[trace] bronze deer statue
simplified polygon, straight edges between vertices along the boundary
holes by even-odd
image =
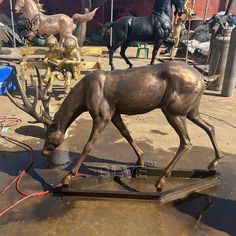
[[[128,130],[122,120],[121,114],[132,115],[143,114],[158,108],[161,109],[170,125],[174,128],[180,139],[180,145],[173,159],[165,169],[162,177],[157,180],[156,185],[157,190],[161,190],[165,182],[165,178],[170,176],[175,165],[184,153],[191,148],[191,144],[186,125],[186,119],[190,120],[198,126],[205,130],[211,141],[215,152],[215,159],[208,165],[209,170],[215,169],[219,160],[224,157],[217,145],[213,126],[207,123],[200,115],[199,110],[200,102],[204,89],[204,77],[200,73],[190,66],[180,62],[166,62],[160,64],[149,66],[133,68],[128,70],[120,70],[108,72],[102,71],[97,71],[87,75],[80,81],[75,86],[68,95],[55,115],[53,120],[50,120],[48,115],[44,112],[40,116],[35,114],[34,107],[27,101],[27,97],[20,88],[24,102],[23,106],[18,103],[9,95],[10,98],[17,106],[48,126],[43,151],[45,158],[49,160],[52,153],[63,141],[65,132],[74,120],[82,113],[88,111],[93,119],[93,125],[89,139],[84,147],[80,158],[75,165],[63,179],[62,183],[66,185],[70,182],[71,177],[76,174],[85,158],[88,154],[106,126],[111,121],[133,148],[138,158],[136,165],[143,165],[143,153],[132,138]],[[41,93],[36,90],[36,95]],[[35,100],[32,105],[36,104]]]

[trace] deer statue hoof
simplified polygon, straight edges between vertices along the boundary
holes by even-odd
[[[70,183],[72,175],[70,174],[66,174],[68,175],[64,176],[61,182],[61,183],[63,186],[64,187],[68,187]]]
[[[215,171],[216,169],[216,167],[218,163],[218,161],[213,161],[209,164],[208,169],[210,171]]]
[[[139,167],[144,167],[144,161],[142,159],[138,159],[136,163],[136,166]]]
[[[157,192],[161,192],[165,184],[165,180],[162,176],[162,178],[158,180],[157,181],[155,184],[156,190]]]

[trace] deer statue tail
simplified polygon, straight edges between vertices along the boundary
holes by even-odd
[[[84,22],[91,21],[96,13],[96,12],[98,9],[99,8],[95,8],[94,10],[90,12],[85,14],[81,14],[77,13],[72,16],[73,20],[75,20],[83,23]]]

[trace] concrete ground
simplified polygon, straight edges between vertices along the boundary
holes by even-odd
[[[155,202],[149,202],[130,200],[90,200],[84,199],[77,200],[49,195],[37,198],[29,199],[18,206],[0,219],[0,235],[76,235],[140,235],[236,235],[236,189],[235,185],[236,175],[236,147],[234,143],[236,139],[236,116],[234,112],[236,108],[235,97],[227,98],[221,97],[218,92],[207,91],[202,98],[201,109],[202,116],[210,123],[215,126],[217,141],[225,156],[219,163],[218,170],[221,174],[219,187],[212,190],[212,198],[213,202],[210,206],[205,196],[189,201],[178,202],[162,206]],[[35,151],[36,159],[33,167],[22,181],[21,186],[25,192],[30,193],[41,191],[50,185],[58,183],[67,170],[49,169],[45,166],[41,153],[44,133],[43,126],[39,124],[29,124],[33,119],[13,105],[6,96],[0,96],[1,116],[21,118],[22,123],[15,127],[10,129],[4,134],[30,145]],[[159,109],[146,114],[135,116],[122,116],[137,143],[144,152],[144,160],[156,161],[160,167],[167,166],[178,146],[178,137],[174,131],[167,122]],[[121,136],[114,126],[110,124],[106,129],[81,168],[82,173],[95,174],[99,169],[132,165],[136,160],[135,154],[129,145]],[[203,130],[188,121],[188,129],[193,145],[192,149],[180,160],[176,168],[197,169],[205,169],[214,156],[213,150],[209,139]],[[29,158],[27,152],[0,138],[0,191],[5,186],[27,165]],[[86,113],[78,118],[69,130],[69,136],[64,143],[62,150],[69,150],[72,162],[78,157],[89,135],[91,127],[91,117]],[[21,197],[12,186],[1,198],[0,211],[10,205]],[[147,65],[149,60],[132,58],[133,66]],[[118,68],[126,68],[125,64],[117,55],[115,62]],[[54,106],[61,104],[61,94],[52,101]],[[105,68],[109,70],[107,57],[103,59]],[[56,89],[55,94],[62,90],[60,83]],[[139,187],[145,189],[145,183],[141,182]],[[134,57],[135,52],[130,50],[129,55]]]

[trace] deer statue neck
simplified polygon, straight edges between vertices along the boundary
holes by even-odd
[[[31,21],[37,16],[40,12],[36,3],[32,0],[25,0],[25,4],[24,5],[23,10],[25,17]]]
[[[79,115],[88,110],[87,109],[87,108],[84,97],[84,92],[83,85],[82,81],[80,81],[71,91],[66,98],[55,115],[53,121],[53,123],[60,123],[60,132],[65,133],[67,129]]]

